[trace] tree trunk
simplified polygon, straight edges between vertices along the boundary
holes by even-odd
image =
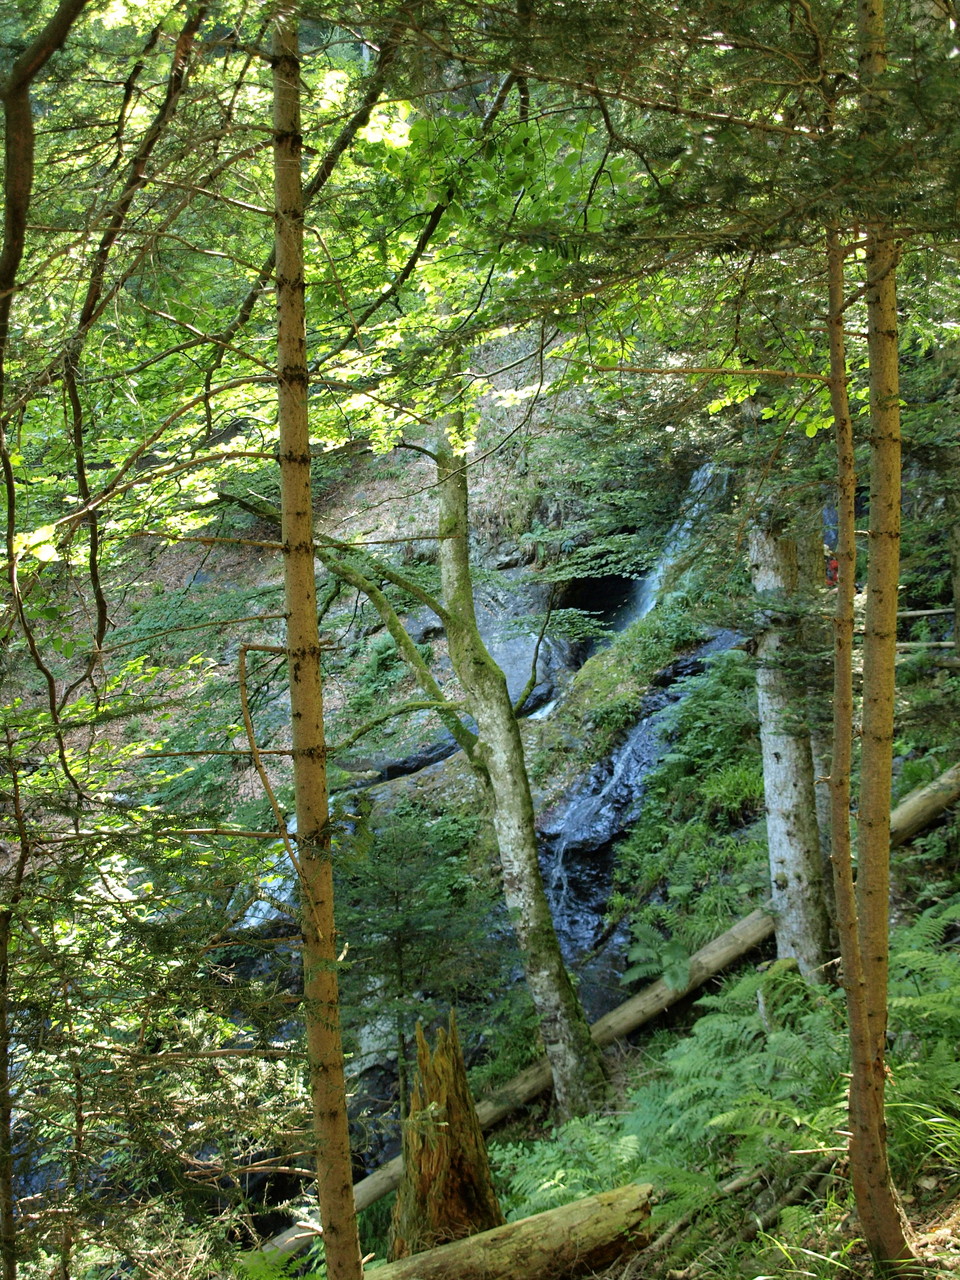
[[[301,163],[298,36],[297,20],[287,11],[277,18],[274,37],[274,152],[278,342],[279,447],[285,603],[287,614],[287,656],[291,703],[298,870],[302,900],[304,1008],[320,1214],[323,1227],[327,1270],[331,1280],[358,1280],[362,1273],[354,1203],[340,1028],[320,659],[315,580],[310,446],[308,428]]]
[[[419,1022],[417,1026],[418,1072],[403,1129],[403,1173],[391,1225],[390,1259],[394,1260],[502,1225],[504,1220],[494,1188],[485,1144],[470,1089],[457,1030],[455,1015],[451,1010],[448,1033],[440,1028],[434,1053],[430,1051]]]
[[[588,1024],[565,967],[542,882],[531,793],[520,732],[504,675],[483,644],[477,625],[469,560],[468,484],[465,464],[441,441],[437,453],[440,510],[439,549],[450,659],[478,726],[479,740],[474,752],[487,779],[503,875],[504,896],[522,954],[526,980],[539,1017],[541,1032],[552,1071],[557,1108],[564,1118],[595,1110],[605,1091],[605,1074],[601,1054],[592,1040]]]
[[[951,521],[948,538],[951,561],[951,583],[953,603],[953,637],[954,647],[960,651],[960,502],[955,494],[952,493],[947,502],[947,508]]]
[[[845,284],[839,235],[828,233],[829,321],[832,403],[838,454],[838,584],[835,620],[835,665],[832,856],[851,1050],[849,1105],[851,1178],[864,1235],[880,1272],[914,1273],[916,1262],[906,1238],[904,1216],[888,1170],[884,1108],[884,1050],[888,967],[890,798],[897,600],[900,484],[895,259],[870,232],[867,265],[871,406],[871,495],[868,609],[864,647],[864,705],[857,877],[855,881],[850,834],[853,703],[852,666],[856,551],[854,525],[854,440],[848,400],[843,315]],[[861,38],[865,56],[875,33],[876,13],[861,12]]]
[[[393,1262],[373,1273],[380,1280],[505,1280],[533,1276],[539,1280],[559,1280],[594,1273],[648,1245],[651,1235],[648,1226],[651,1186],[630,1185],[447,1244],[427,1252]]]
[[[829,783],[832,758],[832,639],[825,605],[826,555],[822,535],[822,518],[819,510],[816,514],[817,529],[798,543],[799,581],[808,606],[800,624],[800,640],[806,659],[805,677],[806,695],[805,704],[813,767],[816,816],[821,855],[823,893],[829,924],[829,950],[831,957],[838,955],[836,935],[836,912],[830,856],[831,850],[832,801]]]
[[[30,860],[31,848],[19,803],[17,771],[11,767],[11,779],[14,791],[15,810],[20,837],[19,855],[13,868],[4,876],[2,888],[6,901],[0,912],[0,1272],[4,1280],[16,1280],[18,1257],[17,1237],[20,1215],[14,1193],[14,1141],[15,1081],[13,1032],[10,1003],[10,976],[13,915],[21,900],[24,880]]]
[[[813,764],[809,732],[801,716],[806,697],[792,673],[799,647],[799,621],[787,612],[798,608],[799,567],[796,542],[768,529],[754,528],[750,535],[750,570],[755,591],[769,598],[768,629],[763,632],[757,646],[757,685],[772,901],[776,920],[778,955],[796,958],[801,972],[808,978],[822,982],[829,955],[829,922],[823,885],[823,864],[817,819]]]
[[[871,445],[869,557],[864,639],[861,774],[858,826],[856,894],[865,1016],[851,1032],[855,1036],[850,1093],[851,1131],[851,1171],[860,1219],[870,1251],[883,1269],[902,1262],[906,1274],[914,1257],[906,1239],[904,1217],[891,1178],[887,1159],[884,1109],[889,937],[889,863],[900,510],[900,432],[896,290],[896,245],[877,228],[868,233],[867,259]]]
[[[63,0],[35,38],[23,47],[0,88],[4,124],[3,233],[0,245],[0,410],[4,407],[6,392],[6,352],[19,270],[26,243],[27,219],[34,187],[35,135],[31,85],[53,54],[62,47],[87,0]],[[9,992],[13,911],[20,900],[31,847],[20,806],[12,740],[7,745],[20,845],[19,855],[7,869],[3,885],[4,904],[0,910],[0,1274],[4,1280],[16,1280],[18,1260],[17,1231],[22,1218],[14,1198],[14,1097],[13,1038]],[[3,538],[12,598],[19,599],[15,549],[16,521],[16,486],[5,432],[0,418],[0,470],[3,476],[6,520]]]

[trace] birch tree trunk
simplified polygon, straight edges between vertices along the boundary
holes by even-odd
[[[809,731],[802,717],[806,694],[791,674],[798,650],[799,620],[787,611],[797,609],[799,578],[797,543],[769,529],[756,527],[750,533],[750,568],[754,589],[772,603],[768,629],[761,634],[757,649],[757,685],[772,901],[775,916],[778,955],[795,957],[804,977],[824,981],[823,967],[829,959],[829,920],[824,892],[823,865],[817,820],[813,761]]]
[[[469,560],[468,482],[464,463],[442,442],[436,448],[440,509],[439,541],[441,574],[450,658],[478,726],[479,740],[474,751],[481,774],[487,778],[503,875],[504,896],[522,954],[526,980],[537,1011],[559,1111],[565,1118],[594,1110],[606,1090],[603,1061],[564,964],[541,877],[532,800],[519,727],[503,672],[488,653],[478,630]]]
[[[311,469],[308,427],[300,115],[300,74],[297,21],[286,9],[276,19],[273,62],[279,444],[285,603],[287,614],[287,656],[291,704],[297,844],[296,861],[302,900],[304,1011],[319,1203],[328,1275],[334,1280],[360,1280],[362,1269],[354,1203],[340,1027],[321,677],[315,577]]]

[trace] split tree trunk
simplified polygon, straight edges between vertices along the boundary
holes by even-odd
[[[439,540],[440,562],[450,659],[478,726],[479,740],[473,753],[487,782],[502,869],[505,900],[521,951],[526,979],[539,1019],[541,1032],[552,1073],[557,1107],[563,1117],[590,1113],[602,1099],[606,1084],[603,1062],[564,964],[541,876],[533,805],[520,731],[503,672],[488,653],[478,630],[469,560],[468,484],[465,464],[442,440],[436,448],[440,509]]]
[[[317,619],[310,454],[308,424],[304,277],[298,29],[294,15],[284,10],[276,20],[273,63],[279,445],[285,604],[287,615],[287,657],[291,704],[298,871],[302,901],[304,1012],[320,1215],[324,1234],[327,1271],[332,1280],[359,1280],[362,1274],[353,1191],[340,1026],[320,660],[320,643]]]
[[[493,1184],[484,1138],[470,1090],[454,1014],[451,1010],[448,1032],[440,1028],[433,1053],[427,1044],[421,1024],[417,1024],[418,1070],[403,1128],[403,1175],[392,1217],[390,1259],[395,1260],[502,1225],[504,1220]]]
[[[817,818],[814,773],[809,732],[802,713],[807,697],[793,675],[799,646],[799,571],[797,543],[774,530],[756,527],[750,533],[750,571],[755,590],[769,601],[768,628],[761,634],[757,648],[757,685],[772,901],[775,915],[778,955],[796,958],[800,971],[809,979],[824,981],[824,966],[829,959],[829,919],[824,891],[823,863]]]

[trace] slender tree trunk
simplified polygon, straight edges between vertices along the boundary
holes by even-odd
[[[298,871],[302,898],[304,1009],[320,1215],[323,1228],[327,1271],[332,1280],[358,1280],[362,1273],[354,1201],[340,1027],[321,677],[315,575],[310,451],[308,431],[300,113],[300,76],[297,22],[289,10],[277,17],[274,38],[274,153],[278,334],[279,444],[285,600],[287,612],[287,655],[291,701]]]
[[[855,478],[853,432],[848,402],[843,317],[844,280],[842,251],[836,231],[828,233],[829,319],[832,401],[838,457],[838,582],[835,621],[835,660],[832,855],[851,1049],[851,1078],[849,1095],[851,1176],[864,1235],[881,1273],[918,1274],[906,1237],[904,1217],[889,1173],[884,1110],[884,1054],[888,957],[889,829],[900,488],[895,277],[895,257],[877,253],[872,235],[868,259],[871,377],[871,532],[867,619],[864,652],[864,717],[857,876],[854,880],[850,825],[853,712],[852,664],[856,551],[854,529]]]
[[[813,767],[815,808],[821,858],[823,899],[828,923],[828,951],[832,961],[838,956],[837,915],[831,860],[832,801],[830,783],[832,764],[833,723],[832,696],[833,674],[831,629],[825,606],[826,557],[823,539],[822,512],[816,512],[816,529],[798,543],[798,562],[801,590],[806,606],[800,625],[800,644],[805,656],[805,705]]]
[[[770,625],[759,639],[757,651],[757,685],[772,900],[775,915],[778,955],[795,957],[804,976],[822,982],[829,955],[829,921],[824,894],[822,857],[817,819],[813,763],[809,730],[802,717],[806,693],[792,674],[798,655],[800,623],[796,613],[799,603],[799,567],[797,543],[774,530],[756,527],[750,533],[750,571],[755,590],[771,600]]]
[[[468,483],[464,463],[441,441],[437,450],[440,507],[439,550],[450,658],[478,725],[479,739],[474,753],[488,781],[503,876],[504,896],[521,949],[527,984],[539,1017],[546,1052],[552,1070],[557,1106],[564,1117],[595,1110],[606,1088],[603,1061],[565,967],[541,878],[532,799],[520,732],[503,673],[488,653],[477,627],[469,559]]]
[[[892,1263],[913,1258],[905,1237],[905,1224],[887,1164],[884,1108],[889,938],[889,853],[900,519],[900,429],[896,292],[896,247],[890,238],[875,230],[869,232],[867,252],[871,446],[869,557],[864,637],[861,772],[856,890],[867,1034],[851,1078],[851,1170],[859,1212],[869,1247],[879,1263]]]
[[[948,538],[951,566],[951,582],[953,609],[953,639],[955,648],[960,652],[960,495],[951,487],[946,499],[946,511],[949,522]],[[960,457],[956,456],[960,451],[952,450],[951,455],[950,469],[954,475],[960,474]]]
[[[3,231],[0,247],[0,414],[4,408],[6,355],[19,268],[26,244],[27,221],[34,179],[35,135],[30,91],[32,83],[54,53],[62,47],[87,0],[63,0],[35,38],[23,48],[0,87],[4,126]],[[30,843],[20,803],[16,769],[10,771],[20,844],[19,855],[3,886],[4,905],[0,911],[0,1274],[3,1280],[17,1280],[17,1210],[14,1199],[12,1032],[10,997],[10,977],[13,913],[20,900],[23,881],[30,856]],[[17,598],[15,542],[16,524],[16,491],[9,449],[0,415],[0,467],[5,491],[5,542],[8,574],[13,597]],[[14,760],[14,742],[7,737],[8,759]]]
[[[14,1103],[10,981],[13,904],[0,909],[0,1266],[3,1280],[17,1280],[17,1209],[14,1194],[14,1140],[13,1125]],[[28,858],[28,846],[22,846],[12,886],[4,885],[5,895],[12,904],[19,899],[21,882]]]
[[[901,456],[898,331],[896,277],[899,249],[891,230],[880,217],[868,223],[866,235],[867,333],[870,392],[870,507],[867,597],[864,631],[861,775],[858,819],[856,899],[864,1006],[858,1046],[853,1060],[850,1092],[851,1174],[864,1235],[879,1271],[918,1274],[919,1268],[907,1239],[905,1218],[891,1178],[887,1158],[884,1104],[889,940],[889,852],[901,500]],[[862,145],[870,146],[874,132],[881,133],[886,104],[874,89],[887,67],[884,0],[858,0],[858,36],[864,127]]]

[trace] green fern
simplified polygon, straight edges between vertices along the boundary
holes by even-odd
[[[845,1128],[848,1056],[843,993],[806,983],[792,962],[778,962],[739,976],[697,1002],[702,1015],[682,1041],[656,1040],[640,1086],[631,1094],[625,1115],[576,1120],[558,1130],[548,1143],[494,1146],[491,1154],[506,1213],[513,1219],[632,1180],[652,1182],[658,1193],[654,1224],[701,1210],[730,1176],[761,1167],[776,1187],[806,1166],[810,1151],[837,1149],[837,1131]],[[894,936],[891,963],[892,1081],[890,1087],[890,1153],[895,1175],[906,1183],[932,1155],[951,1171],[960,1168],[960,1068],[954,1052],[960,1028],[956,992],[960,984],[960,956],[942,944],[959,913],[955,902],[934,909]],[[846,1269],[842,1258],[821,1257],[807,1246],[814,1232],[803,1233],[804,1210],[797,1208],[782,1235],[791,1269],[773,1273],[835,1275]],[[664,945],[659,933],[645,934],[651,952]],[[762,1256],[767,1270],[773,1266],[767,1250]],[[720,1201],[711,1219],[726,1212]]]
[[[559,1128],[551,1141],[533,1143],[491,1144],[490,1159],[502,1207],[508,1222],[547,1210],[636,1179],[641,1154],[636,1137],[622,1131],[618,1117],[574,1119]]]

